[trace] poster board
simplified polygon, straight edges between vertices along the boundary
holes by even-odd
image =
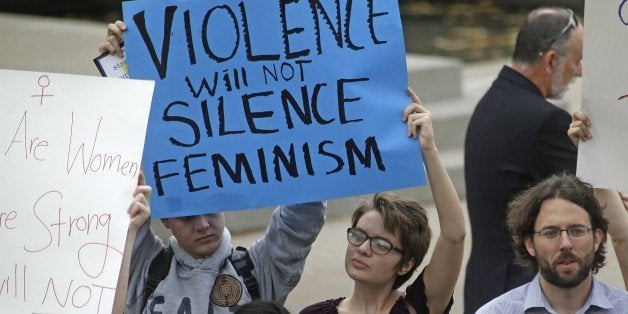
[[[171,217],[337,198],[426,184],[419,146],[415,140],[407,138],[405,123],[401,121],[402,111],[411,101],[406,93],[407,81],[404,44],[397,1],[225,1],[139,0],[123,2],[123,14],[126,25],[125,40],[130,78],[155,79],[156,86],[143,161],[147,167],[147,179],[154,191],[152,201],[153,217]]]
[[[0,70],[0,106],[3,110],[0,121],[0,189],[3,195],[0,207],[0,233],[3,255],[0,259],[0,309],[14,313],[110,313],[129,219],[126,211],[132,199],[132,192],[136,185],[154,83],[147,81],[112,79],[62,74]]]
[[[585,4],[585,18],[583,59],[582,108],[592,122],[591,132],[593,136],[592,140],[579,143],[578,156],[577,175],[595,187],[628,190],[628,163],[624,160],[628,153],[626,142],[628,113],[628,65],[623,59],[623,52],[628,42],[628,1],[624,0],[620,1],[610,0],[595,1],[587,0]]]

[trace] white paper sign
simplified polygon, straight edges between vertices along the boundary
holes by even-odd
[[[0,189],[2,197],[0,203],[0,238],[2,242],[2,256],[0,260],[0,311],[9,313],[110,313],[128,224],[127,208],[132,198],[131,193],[136,185],[154,82],[42,73],[0,70]]]
[[[579,144],[577,175],[595,187],[620,189],[628,192],[628,163],[625,158],[628,154],[628,129],[626,125],[628,118],[628,85],[628,63],[625,59],[625,51],[628,44],[628,0],[586,0],[585,5],[585,22],[582,94],[582,110],[591,118],[593,139]]]

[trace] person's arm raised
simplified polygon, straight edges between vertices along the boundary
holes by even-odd
[[[600,189],[596,188],[594,191],[595,195],[599,202],[604,208],[604,216],[609,222],[608,234],[610,235],[615,253],[617,257],[626,289],[628,289],[628,214],[627,210],[628,206],[628,195],[609,189]],[[586,141],[591,139],[592,135],[589,129],[591,126],[591,122],[587,116],[582,111],[575,111],[572,115],[572,121],[568,134],[576,146],[581,141]]]
[[[448,305],[461,269],[464,249],[464,241],[466,234],[464,218],[460,202],[452,182],[441,160],[435,143],[431,117],[431,113],[423,107],[420,100],[412,90],[408,90],[413,102],[404,110],[403,119],[408,125],[408,136],[415,138],[418,136],[422,151],[428,178],[439,219],[440,233],[430,261],[424,272],[425,293],[428,299],[428,307],[435,312],[442,312]]]
[[[624,282],[625,288],[628,289],[628,214],[627,210],[628,206],[628,195],[616,191],[611,189],[599,189],[595,188],[594,193],[600,204],[604,209],[604,216],[609,221],[608,232],[611,238],[613,246],[620,268]]]
[[[609,227],[609,232],[611,236],[616,255],[620,266],[620,268],[626,289],[628,290],[628,194],[619,191],[619,195],[622,201],[622,206],[617,206],[612,209],[607,209],[606,216],[611,223]]]
[[[116,314],[123,313],[126,307],[126,296],[128,288],[131,257],[137,233],[141,226],[147,222],[150,218],[150,207],[148,201],[151,194],[151,187],[147,185],[141,171],[138,180],[138,185],[133,193],[134,198],[127,210],[130,220],[127,232],[123,254],[116,288],[114,298],[112,313]]]

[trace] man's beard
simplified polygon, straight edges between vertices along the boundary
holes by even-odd
[[[583,259],[579,259],[569,252],[564,252],[550,267],[549,262],[537,256],[537,262],[538,262],[541,275],[546,281],[555,286],[562,288],[574,288],[584,281],[588,276],[591,270],[593,264],[594,252],[593,250],[585,255]],[[557,265],[565,260],[573,261],[581,267],[576,273],[569,277],[565,276],[561,277],[556,270]]]
[[[563,81],[563,72],[565,64],[565,60],[558,60],[558,64],[556,70],[552,75],[551,80],[551,87],[550,94],[548,98],[555,100],[559,100],[563,98],[566,93],[569,89],[568,86],[570,82],[565,84]],[[576,78],[575,78],[570,81],[572,81]]]

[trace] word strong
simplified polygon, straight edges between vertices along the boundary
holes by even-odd
[[[271,45],[264,41],[256,40],[254,30],[269,23],[268,19],[258,17],[257,12],[251,12],[243,0],[236,5],[221,5],[207,8],[199,19],[188,10],[180,10],[176,5],[168,6],[163,9],[163,32],[150,32],[146,22],[147,16],[145,11],[136,12],[132,17],[158,74],[161,80],[167,77],[170,50],[178,48],[185,49],[189,65],[196,65],[199,51],[213,62],[223,63],[232,59],[240,52],[245,54],[248,61],[271,61],[320,55],[324,53],[322,42],[324,36],[329,36],[338,48],[358,51],[371,44],[378,45],[387,44],[386,40],[377,36],[375,19],[389,15],[389,12],[375,12],[374,0],[336,0],[332,1],[316,0],[279,0],[268,6],[276,10],[275,19],[269,19],[279,23],[280,34],[270,37]],[[220,48],[215,47],[210,28],[217,20],[229,22],[230,26],[220,28],[220,32],[231,32],[232,42],[226,44],[221,41]],[[290,44],[296,37],[305,43],[305,47],[296,51]],[[290,20],[290,15],[297,14],[306,14],[310,18],[296,22]],[[370,35],[360,42],[351,35],[357,32],[366,32]],[[171,45],[172,37],[185,38],[187,45]],[[367,7],[359,8],[369,13],[355,17],[353,13],[358,5]],[[275,42],[280,43],[277,47],[282,47],[281,51],[265,51]],[[310,38],[299,38],[309,33]],[[200,27],[200,32],[192,31]]]

